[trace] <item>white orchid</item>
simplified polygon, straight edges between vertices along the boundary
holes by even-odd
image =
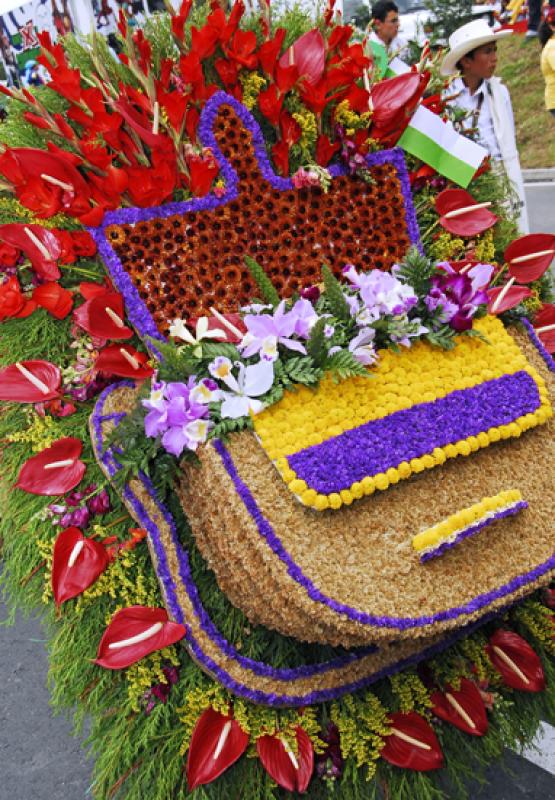
[[[240,362],[233,363],[225,357],[218,357],[209,365],[209,371],[213,377],[222,381],[231,391],[222,391],[221,396],[223,400],[221,407],[221,417],[235,419],[253,413],[259,413],[263,407],[263,403],[257,398],[266,393],[272,387],[274,379],[274,371],[273,362],[261,359],[258,363],[246,366]],[[232,372],[233,367],[237,368],[238,374],[236,378]]]
[[[209,329],[209,318],[204,316],[197,319],[195,336],[192,335],[184,320],[180,319],[175,319],[170,326],[170,336],[181,339],[189,345],[194,347],[193,354],[196,358],[202,357],[202,341],[206,339],[226,339],[226,333],[220,329]]]

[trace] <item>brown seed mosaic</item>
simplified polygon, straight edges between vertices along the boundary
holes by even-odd
[[[244,263],[244,255],[250,255],[264,268],[281,296],[286,297],[320,280],[321,263],[327,263],[338,276],[346,263],[352,263],[360,270],[387,269],[404,257],[410,245],[401,186],[395,165],[387,163],[370,168],[375,183],[369,185],[358,178],[347,176],[334,178],[327,194],[317,187],[283,191],[276,190],[262,175],[253,146],[251,133],[228,106],[221,106],[214,130],[220,149],[239,175],[239,193],[237,198],[212,210],[175,215],[131,224],[111,225],[106,228],[107,237],[161,332],[167,334],[172,319],[208,314],[212,306],[225,313],[247,303],[256,295],[257,289]]]

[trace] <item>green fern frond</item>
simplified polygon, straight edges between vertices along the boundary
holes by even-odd
[[[265,302],[275,307],[279,304],[280,298],[277,291],[263,269],[254,259],[249,256],[245,256],[245,263],[252,277],[256,283],[260,291]]]

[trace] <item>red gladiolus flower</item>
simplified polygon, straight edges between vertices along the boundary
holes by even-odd
[[[529,283],[539,279],[549,268],[555,256],[555,235],[541,234],[531,234],[520,237],[511,243],[505,250],[504,258],[508,266],[509,272],[519,283]]]
[[[60,368],[49,362],[41,360],[30,360],[15,363],[0,370],[0,400],[14,402],[37,403],[59,397],[58,389],[61,382],[61,373]]]
[[[325,62],[326,44],[320,30],[314,29],[300,36],[282,56],[279,61],[280,67],[296,66],[301,80],[312,86],[318,83],[324,74]]]
[[[105,339],[126,339],[131,337],[134,332],[124,324],[124,304],[122,296],[116,292],[106,292],[93,297],[73,311],[73,317],[75,322],[92,336]]]
[[[138,351],[130,345],[120,345],[116,344],[103,348],[95,362],[95,369],[108,374],[124,377],[128,377],[138,380],[143,380],[150,376],[154,373],[154,369],[148,365],[148,355]]]
[[[95,582],[99,576],[108,566],[110,559],[105,548],[101,543],[85,537],[77,527],[70,527],[61,532],[54,543],[51,583],[55,602],[57,606],[79,595]]]
[[[289,172],[289,147],[286,141],[280,141],[272,146],[272,156],[278,172],[283,176],[288,176]]]
[[[460,685],[460,689],[456,690],[448,685],[443,693],[438,691],[432,693],[431,698],[433,705],[432,711],[438,717],[452,724],[471,735],[478,736],[484,736],[488,729],[488,721],[485,706],[479,690],[476,684],[464,677]]]
[[[71,311],[73,304],[73,298],[71,292],[65,289],[55,282],[49,282],[39,286],[34,289],[32,297],[36,304],[45,309],[57,319],[64,319]]]
[[[47,280],[55,280],[61,276],[56,262],[61,254],[61,248],[58,239],[52,231],[35,224],[27,224],[11,223],[0,226],[0,239],[8,244],[21,250],[30,260],[33,268],[40,277]]]
[[[279,62],[275,69],[275,82],[280,93],[285,93],[290,91],[295,85],[299,79],[299,69],[294,65],[286,67],[282,67]]]
[[[190,793],[200,785],[204,785],[213,781],[238,760],[245,751],[249,742],[249,735],[243,731],[237,722],[230,716],[224,715],[209,707],[199,718],[196,723],[192,735],[187,758],[187,780]]]
[[[299,124],[288,111],[282,111],[279,120],[279,126],[282,139],[286,142],[289,147],[296,143],[300,138],[302,134],[302,130]]]
[[[140,660],[151,653],[176,643],[187,634],[184,625],[170,621],[165,609],[140,606],[131,606],[117,612],[101,638],[95,663],[108,669],[123,669]]]
[[[530,692],[539,692],[545,689],[545,677],[541,661],[537,654],[523,638],[512,631],[499,629],[491,636],[486,651],[493,665],[501,675],[505,684],[515,689]]]
[[[436,197],[435,206],[440,217],[439,221],[443,228],[454,235],[466,237],[471,237],[482,233],[493,226],[497,221],[497,217],[485,207],[477,203],[471,195],[463,189],[446,189]]]
[[[134,203],[142,207],[147,207],[159,205],[172,196],[177,178],[175,164],[168,161],[163,161],[152,167],[138,167],[128,168],[127,172],[129,177],[129,193]]]
[[[278,59],[287,31],[283,28],[278,28],[273,38],[263,43],[259,49],[258,54],[259,63],[264,72],[271,77],[273,77]],[[289,66],[289,59],[286,65]]]
[[[0,266],[9,267],[15,266],[20,257],[20,253],[19,249],[13,247],[5,243],[0,243]]]
[[[201,197],[205,195],[210,191],[212,184],[219,172],[219,167],[215,158],[211,155],[203,156],[195,154],[186,156],[186,162],[189,172],[189,180],[185,179],[190,189],[194,196]]]
[[[272,736],[263,736],[257,740],[256,746],[259,757],[265,769],[280,786],[289,791],[302,793],[307,790],[314,768],[314,752],[311,740],[305,731],[299,725],[295,732],[298,751],[296,755],[287,743],[276,735]]]
[[[107,284],[101,284],[94,282],[85,282],[87,281],[79,283],[79,292],[86,300],[90,300],[96,297],[112,293],[113,289]]]
[[[179,41],[183,41],[184,35],[184,27],[189,15],[194,0],[183,0],[178,13],[171,16],[171,25],[173,34]]]
[[[247,69],[252,70],[256,69],[258,58],[255,52],[257,44],[256,35],[253,31],[243,31],[238,29],[235,33],[230,47],[223,46],[224,51],[228,59]]]
[[[415,712],[402,713],[398,712],[390,715],[391,732],[386,738],[385,744],[380,753],[381,757],[395,766],[422,771],[428,771],[440,768],[443,764],[443,754],[435,733],[429,723]]]
[[[36,308],[36,303],[31,300],[28,300],[22,292],[16,276],[12,276],[0,284],[0,321],[10,318],[21,318],[29,316]]]
[[[269,121],[272,125],[277,126],[278,124],[284,97],[280,96],[278,88],[275,84],[271,84],[268,88],[261,92],[258,97],[258,105],[261,112]]]
[[[19,472],[16,487],[32,494],[51,496],[59,495],[69,491],[79,484],[86,470],[86,466],[79,458],[82,451],[82,443],[78,438],[68,437],[57,441],[52,445],[26,461]]]
[[[322,134],[317,138],[316,149],[316,160],[317,164],[323,167],[326,167],[335,153],[339,151],[341,145],[339,141],[331,142],[327,135]]]

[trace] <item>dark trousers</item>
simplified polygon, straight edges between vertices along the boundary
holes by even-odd
[[[529,5],[529,12],[528,29],[531,30],[537,31],[542,19],[541,11],[543,3],[542,0],[529,0],[528,7]],[[551,7],[555,7],[555,0],[550,0],[549,4]]]

